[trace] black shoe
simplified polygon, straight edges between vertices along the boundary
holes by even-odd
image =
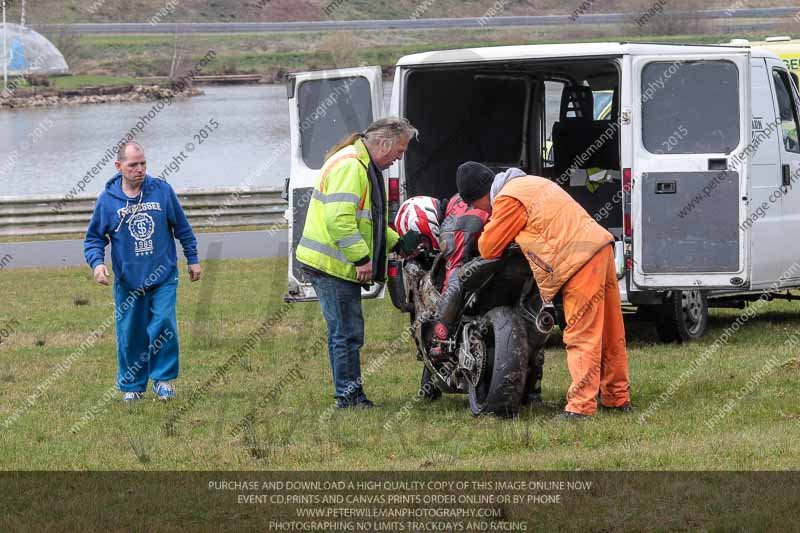
[[[620,406],[614,407],[610,407],[600,404],[600,406],[603,410],[611,412],[624,413],[631,413],[634,409],[630,402],[626,402],[626,403]]]
[[[440,399],[442,395],[442,393],[439,389],[434,387],[434,389],[430,391],[420,390],[420,395],[423,400],[430,402],[434,402]]]
[[[591,418],[587,415],[568,411],[564,411],[552,419],[556,422],[567,421],[576,421]]]
[[[353,409],[371,409],[376,407],[374,403],[368,399],[364,397],[356,401],[353,405]]]
[[[336,403],[336,409],[370,409],[375,407],[374,403],[365,397],[361,397],[353,400],[342,398],[337,398]]]
[[[417,395],[426,401],[431,402],[438,400],[442,394],[441,390],[436,386],[427,367],[424,367],[420,383],[420,388]]]

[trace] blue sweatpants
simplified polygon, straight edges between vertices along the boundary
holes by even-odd
[[[178,283],[177,269],[165,282],[156,287],[151,287],[143,291],[129,291],[116,281],[114,283],[114,293],[116,309],[118,313],[116,324],[118,366],[117,383],[119,390],[125,392],[145,392],[147,387],[148,377],[154,381],[165,381],[177,378],[179,366],[179,349],[176,314],[176,294]]]

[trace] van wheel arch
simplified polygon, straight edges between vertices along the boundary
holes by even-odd
[[[706,331],[708,324],[708,302],[707,291],[696,289],[689,290],[675,290],[666,295],[662,304],[653,308],[657,333],[660,341],[669,343],[673,342],[684,343],[699,339]]]

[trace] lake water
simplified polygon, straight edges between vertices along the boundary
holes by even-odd
[[[0,112],[0,196],[64,195],[99,163],[99,168],[86,186],[85,193],[98,193],[115,171],[112,160],[102,161],[109,149],[149,113],[154,116],[135,137],[146,149],[149,174],[157,176],[170,166],[179,169],[165,178],[177,189],[237,186],[246,181],[253,187],[280,187],[289,173],[289,162],[286,148],[289,132],[286,93],[283,85],[262,85],[258,86],[202,86],[205,95],[176,101],[154,114],[156,102],[96,104],[53,108],[27,109]],[[267,171],[250,179],[266,160],[271,162]],[[387,108],[391,84],[385,83]]]

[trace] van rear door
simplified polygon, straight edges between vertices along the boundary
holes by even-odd
[[[287,83],[287,94],[289,102],[290,132],[290,178],[287,186],[289,206],[288,214],[289,236],[288,292],[284,298],[288,302],[295,302],[315,300],[316,296],[313,289],[305,279],[295,256],[296,247],[302,236],[308,206],[328,149],[350,133],[363,131],[375,120],[383,116],[384,105],[383,100],[382,73],[380,67],[359,67],[344,69],[298,73],[291,76]],[[370,291],[363,291],[361,296],[366,298],[375,297],[382,293],[382,285],[374,285]]]
[[[747,216],[749,181],[746,149],[750,143],[750,90],[749,49],[738,52],[634,57],[632,63],[633,138],[634,150],[632,211],[634,256],[633,281],[639,288],[746,288],[749,282],[749,229],[741,224]]]

